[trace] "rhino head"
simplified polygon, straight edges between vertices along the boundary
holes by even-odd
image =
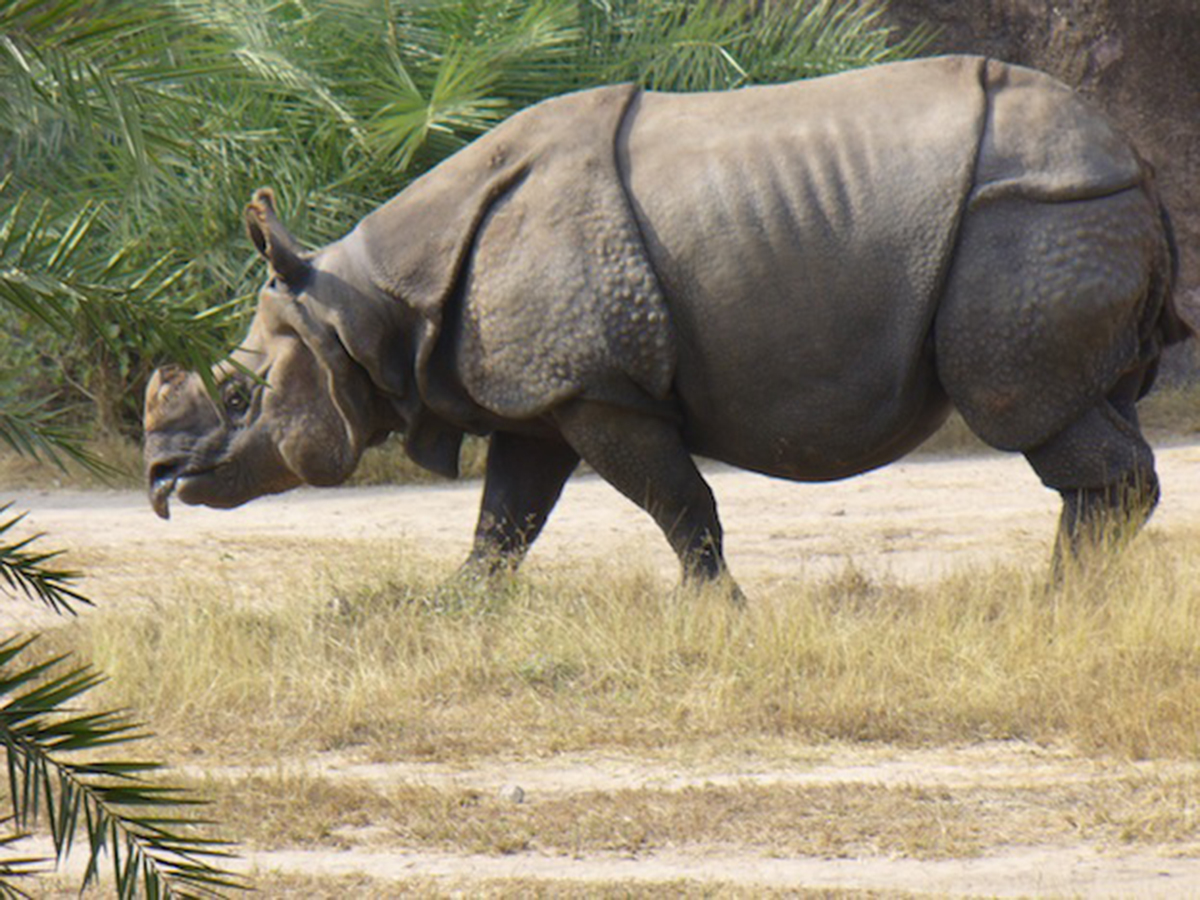
[[[363,272],[356,241],[345,239],[309,255],[277,219],[273,194],[263,188],[246,208],[246,230],[270,269],[247,338],[231,357],[212,368],[210,387],[201,376],[170,365],[153,373],[145,397],[145,460],[151,503],[157,515],[167,518],[172,494],[187,503],[226,508],[303,484],[328,485],[344,481],[354,469],[364,448],[400,425],[396,406],[377,391],[370,372],[351,355],[371,335],[405,333],[405,307],[385,301]],[[393,383],[401,379],[396,372],[388,374]]]
[[[617,173],[613,139],[638,89],[628,84],[559,98],[524,111],[431,170],[363,219],[342,239],[308,253],[279,221],[272,192],[258,190],[245,210],[248,235],[270,268],[249,333],[239,350],[204,377],[169,367],[154,373],[146,391],[145,459],[152,506],[165,517],[172,495],[189,504],[230,507],[302,484],[331,485],[347,479],[367,446],[396,431],[412,461],[440,475],[457,476],[459,451],[465,431],[486,435],[507,429],[548,434],[550,410],[582,394],[609,404],[665,408],[674,369],[674,345],[666,308]]]

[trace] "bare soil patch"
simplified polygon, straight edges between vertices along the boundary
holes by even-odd
[[[745,740],[734,737],[717,747],[684,746],[645,753],[578,752],[447,761],[375,760],[346,750],[252,766],[212,762],[185,772],[219,787],[262,779],[365,798],[358,811],[333,801],[326,821],[314,791],[315,825],[288,847],[250,842],[245,865],[261,874],[266,896],[333,896],[316,886],[344,882],[351,896],[382,897],[462,891],[509,897],[540,893],[745,895],[806,890],[966,896],[1187,896],[1200,890],[1200,764],[1187,760],[1135,762],[1084,757],[1071,749],[1011,741],[922,748]],[[86,570],[98,613],[159,601],[166,580],[217,577],[236,595],[238,584],[270,580],[285,603],[290,585],[317,579],[332,553],[417,554],[449,573],[468,548],[480,485],[468,484],[294,492],[231,512],[178,508],[171,523],[156,520],[141,495],[130,492],[9,492],[19,508],[29,508],[28,528],[51,534],[46,544],[70,548],[68,562]],[[832,485],[794,485],[719,468],[708,471],[726,526],[730,566],[749,594],[791,580],[843,572],[848,564],[873,578],[917,584],[997,562],[1044,567],[1058,514],[1058,497],[1043,489],[1020,458],[988,456],[962,460],[919,460]],[[534,571],[647,559],[668,586],[677,564],[649,519],[594,477],[573,481],[529,563]],[[1200,528],[1200,447],[1179,446],[1159,452],[1164,499],[1143,541]],[[3,608],[8,628],[42,627],[54,621],[23,604]],[[444,809],[442,816],[415,820],[406,812],[405,797],[421,799],[409,808]]]
[[[721,510],[730,568],[745,587],[837,572],[849,561],[869,574],[905,581],[931,581],[962,567],[1001,561],[1046,563],[1060,506],[1058,495],[1044,488],[1020,456],[985,455],[964,459],[907,461],[845,481],[828,484],[797,484],[712,465],[706,471]],[[176,505],[171,522],[158,521],[138,491],[7,491],[17,509],[29,509],[28,528],[48,533],[87,567],[94,593],[109,596],[108,565],[163,561],[182,553],[212,567],[249,543],[258,552],[273,545],[307,544],[313,551],[300,555],[319,566],[322,542],[384,542],[427,556],[460,560],[469,549],[481,487],[479,481],[432,485],[298,490],[225,511]],[[650,559],[664,574],[674,576],[677,563],[650,518],[595,476],[573,478],[528,561],[533,568],[621,558],[632,552]],[[1148,531],[1200,526],[1200,446],[1186,445],[1159,450],[1158,466],[1164,496]]]

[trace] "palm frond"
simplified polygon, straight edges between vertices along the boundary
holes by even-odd
[[[83,434],[66,421],[66,409],[52,405],[52,397],[36,401],[8,400],[0,409],[0,440],[21,456],[52,465],[65,472],[68,460],[77,464],[87,471],[103,479],[118,475],[119,471],[86,449]]]
[[[883,4],[874,0],[744,0],[740,2],[669,0],[594,0],[587,19],[591,55],[601,81],[632,80],[651,88],[666,90],[714,90],[818,76],[913,55],[928,41],[928,32],[919,32],[897,42],[882,20]]]
[[[114,879],[119,897],[217,897],[225,890],[243,890],[247,884],[225,866],[233,856],[231,844],[204,836],[202,830],[211,823],[174,812],[202,803],[186,790],[149,781],[147,776],[161,769],[158,763],[135,760],[95,760],[96,751],[144,739],[145,733],[122,712],[70,713],[71,706],[103,679],[88,666],[69,666],[67,656],[29,664],[22,658],[36,638],[15,637],[0,643],[0,735],[6,754],[14,826],[22,832],[45,820],[60,861],[72,851],[78,833],[87,838],[89,857],[83,885],[98,881],[103,856],[111,856]]]
[[[610,15],[599,23],[606,27],[597,36],[603,60],[599,74],[600,80],[611,81],[631,80],[653,89],[685,91],[726,89],[746,82],[748,75],[733,53],[748,27],[739,4],[708,0],[685,2],[678,0],[643,0],[612,5]]]
[[[56,613],[76,614],[73,604],[93,605],[91,601],[71,586],[80,578],[77,572],[56,567],[50,564],[60,556],[61,552],[34,550],[33,546],[41,534],[11,542],[5,536],[24,519],[24,514],[8,515],[12,503],[0,505],[0,580],[12,596],[17,595],[40,601]]]
[[[172,7],[179,16],[193,28],[219,37],[246,72],[251,73],[261,85],[279,90],[279,99],[316,107],[345,127],[357,141],[362,137],[358,120],[349,106],[339,97],[326,78],[313,67],[306,65],[290,45],[292,36],[305,33],[317,23],[307,17],[289,21],[278,4],[256,3],[243,0],[174,0]]]
[[[134,256],[140,243],[132,237],[114,248],[111,240],[99,242],[108,252],[102,257],[94,249],[106,207],[86,200],[75,212],[64,217],[53,216],[50,199],[35,203],[26,192],[13,199],[6,216],[0,222],[0,302],[31,316],[62,336],[89,336],[119,351],[119,342],[137,345],[147,354],[162,353],[197,368],[205,368],[224,351],[224,346],[200,339],[205,332],[196,330],[197,313],[162,299],[191,274],[191,265],[170,252],[142,265]],[[0,181],[0,203],[7,197],[10,180]]]
[[[496,75],[483,59],[456,52],[442,59],[427,95],[421,93],[406,69],[395,69],[395,97],[379,109],[369,123],[369,138],[373,149],[391,159],[400,170],[407,170],[419,153],[430,147],[442,157],[460,148],[470,138],[482,133],[505,117],[509,107],[504,99],[488,95]]]
[[[578,3],[566,0],[456,0],[428,5],[427,23],[417,24],[411,17],[408,24],[413,33],[425,35],[426,46],[411,48],[435,61],[454,55],[470,58],[492,73],[496,95],[508,98],[514,110],[572,88],[578,69],[579,46],[583,35],[580,25]]]
[[[88,139],[108,157],[124,154],[145,170],[159,152],[181,152],[188,139],[171,127],[163,108],[193,104],[194,100],[176,88],[183,76],[214,75],[230,67],[216,50],[196,41],[182,48],[165,39],[176,25],[170,11],[159,4],[141,5],[98,3],[93,0],[48,0],[44,3],[6,2],[0,9],[0,19],[5,26],[0,44],[0,77],[7,103],[0,104],[0,131],[15,136],[19,153],[50,163],[71,134]],[[147,53],[148,46],[158,46],[160,53]]]
[[[371,99],[368,134],[370,148],[402,170],[408,170],[420,155],[429,164],[454,152],[519,108],[543,98],[553,91],[553,78],[547,84],[541,66],[570,59],[575,34],[573,10],[561,0],[538,0],[532,3],[516,3],[511,0],[458,0],[451,2],[412,4],[388,22],[383,53],[375,66],[360,73],[357,93]]]
[[[899,39],[883,19],[885,4],[876,0],[809,0],[803,3],[786,3],[767,0],[755,18],[753,28],[748,29],[737,51],[746,66],[749,79],[757,83],[815,77],[905,58],[918,54],[928,45],[933,33],[927,29],[918,29]]]

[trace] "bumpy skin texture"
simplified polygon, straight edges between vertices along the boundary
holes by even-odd
[[[453,475],[463,433],[490,434],[492,442],[471,566],[487,569],[519,563],[581,458],[656,519],[692,577],[724,577],[716,501],[691,460],[695,453],[788,479],[833,480],[890,462],[928,437],[955,404],[978,435],[997,447],[1024,452],[1044,482],[1064,495],[1059,547],[1074,552],[1113,523],[1140,525],[1158,497],[1151,452],[1138,431],[1135,401],[1149,388],[1161,348],[1187,334],[1170,303],[1174,250],[1147,167],[1104,117],[1045,75],[976,57],[949,57],[887,66],[808,82],[718,94],[664,95],[620,85],[558,98],[523,112],[416,182],[335,244],[306,255],[278,221],[270,191],[260,191],[247,209],[248,232],[273,270],[249,337],[232,361],[216,369],[226,400],[212,401],[197,376],[164,369],[147,391],[147,465],[155,508],[164,515],[173,490],[185,501],[227,506],[299,483],[334,483],[348,476],[364,447],[392,431],[403,432],[410,455],[433,470]]]

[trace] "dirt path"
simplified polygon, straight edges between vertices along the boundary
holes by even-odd
[[[324,851],[284,851],[258,855],[253,860],[265,869],[326,876],[371,872],[377,878],[401,881],[423,878],[463,883],[520,879],[584,883],[599,881],[636,886],[670,896],[679,890],[678,883],[685,880],[703,885],[735,886],[743,889],[883,891],[933,896],[1141,898],[1178,898],[1194,896],[1200,881],[1200,864],[1193,860],[1171,860],[1143,854],[1111,859],[1081,848],[1018,848],[982,858],[953,860],[774,858],[755,858],[742,854],[662,852],[648,857],[544,857],[523,854],[498,857],[383,851],[348,851],[332,858]]]
[[[899,854],[811,855],[782,854],[752,843],[708,847],[668,846],[643,851],[470,853],[410,848],[398,843],[385,826],[334,828],[324,845],[246,852],[239,867],[253,876],[370,877],[370,888],[356,881],[352,897],[426,896],[435,889],[454,896],[493,895],[499,885],[620,884],[629,895],[672,896],[685,884],[719,890],[789,890],[881,891],[886,896],[1156,898],[1195,897],[1200,891],[1200,845],[1123,845],[1095,825],[1081,827],[1091,814],[1076,801],[1090,792],[1109,793],[1123,784],[1133,791],[1200,776],[1200,763],[1127,762],[1078,758],[1062,750],[1014,741],[914,750],[847,745],[795,748],[738,759],[715,757],[689,763],[616,753],[564,753],[547,760],[485,760],[470,764],[422,763],[370,763],[333,753],[259,770],[249,767],[205,768],[202,773],[217,778],[304,773],[338,781],[366,783],[382,791],[402,785],[442,789],[450,796],[500,797],[499,804],[533,804],[610,795],[633,797],[725,788],[828,787],[850,792],[882,789],[937,798],[941,804],[995,808],[981,815],[1016,840],[979,838],[986,849],[949,858]],[[1014,818],[1063,823],[1052,833],[1011,831]],[[520,801],[509,800],[515,786],[521,788]],[[522,896],[520,887],[501,896]]]
[[[1044,564],[1060,509],[1057,495],[1043,488],[1020,456],[985,456],[967,459],[906,461],[850,480],[828,484],[796,484],[715,466],[706,472],[720,505],[730,567],[746,586],[838,570],[849,560],[873,575],[890,575],[902,581],[929,581],[960,567],[1004,560]],[[258,500],[233,512],[175,505],[171,522],[158,521],[137,492],[6,492],[18,509],[30,509],[28,528],[52,534],[54,543],[73,548],[140,547],[155,556],[163,546],[196,546],[237,538],[380,540],[407,542],[429,555],[462,558],[469,548],[479,498],[480,484],[467,482],[432,486],[303,490]],[[650,518],[597,478],[585,475],[572,480],[530,558],[530,565],[550,566],[618,555],[635,548],[672,576],[677,564]],[[1158,451],[1163,497],[1150,530],[1200,526],[1200,446],[1179,446]]]
[[[1083,839],[1030,844],[1000,843],[961,859],[924,859],[893,855],[848,858],[780,857],[751,848],[713,848],[710,853],[672,847],[645,854],[550,855],[531,852],[491,855],[416,851],[361,835],[342,835],[343,850],[296,848],[250,854],[247,864],[260,871],[331,875],[366,872],[379,887],[370,896],[394,896],[399,884],[418,879],[458,886],[521,878],[542,881],[624,881],[650,886],[680,879],[745,887],[885,889],[942,895],[1175,897],[1200,895],[1200,848],[1139,846],[1129,851]],[[1058,513],[1058,497],[1043,489],[1020,458],[991,456],[955,461],[916,460],[835,485],[796,485],[714,467],[708,473],[724,517],[730,566],[748,592],[771,583],[837,570],[849,561],[866,572],[903,581],[927,581],[959,568],[1002,560],[1044,566]],[[46,544],[71,548],[71,559],[89,571],[88,590],[106,605],[154,593],[147,567],[173,559],[203,565],[234,541],[312,543],[311,565],[319,565],[322,540],[400,542],[432,556],[459,559],[468,549],[478,501],[478,483],[426,487],[311,490],[261,500],[233,513],[177,507],[171,523],[155,520],[142,495],[130,492],[6,492],[18,509],[31,509],[27,529],[52,534]],[[383,784],[464,785],[493,796],[503,785],[520,784],[527,801],[578,791],[681,790],[698,786],[836,784],[985,792],[999,806],[1018,804],[1035,788],[1052,795],[1073,785],[1101,785],[1113,779],[1172,776],[1161,767],[1148,774],[1132,764],[1100,763],[1018,743],[912,752],[831,747],[822,759],[803,763],[717,759],[704,765],[626,757],[579,756],[490,762],[463,769],[429,764],[374,764],[339,757],[305,761],[330,777]],[[648,518],[597,479],[572,481],[529,565],[551,567],[636,553],[673,579],[677,564]],[[1164,497],[1149,532],[1200,528],[1200,447],[1179,446],[1158,453]],[[20,627],[40,622],[22,607]]]
[[[621,881],[643,885],[685,880],[750,888],[820,888],[852,890],[894,890],[942,895],[1028,896],[1089,896],[1095,898],[1193,895],[1200,887],[1200,859],[1143,852],[1115,852],[1084,841],[992,847],[989,853],[958,859],[783,857],[747,848],[737,853],[725,846],[702,852],[674,848],[641,854],[618,853],[554,856],[530,852],[499,855],[402,852],[345,835],[355,845],[342,852],[288,850],[254,854],[251,863],[261,870],[277,869],[327,875],[366,871],[383,878],[441,877],[498,880],[521,877],[545,881]],[[435,763],[367,764],[333,759],[319,762],[323,774],[380,785],[414,784],[477,790],[489,795],[521,786],[525,802],[539,802],[564,794],[600,791],[696,791],[715,787],[772,786],[881,787],[949,796],[961,792],[984,792],[998,805],[1042,803],[1052,807],[1055,792],[1068,785],[1083,790],[1123,780],[1175,778],[1200,773],[1200,766],[1088,761],[1028,743],[1003,742],[932,750],[896,751],[845,746],[819,751],[808,761],[782,762],[761,757],[751,761],[712,760],[681,769],[678,763],[617,755],[568,754],[546,762],[512,761],[453,767]]]
[[[1168,855],[1151,849],[1114,847],[1095,833],[1082,838],[1067,826],[1059,836],[1037,842],[997,842],[984,852],[956,858],[909,858],[902,855],[810,856],[782,855],[761,847],[668,847],[637,853],[548,854],[535,852],[496,854],[414,851],[392,845],[372,827],[336,833],[346,848],[339,852],[293,848],[252,854],[247,861],[253,869],[327,876],[366,872],[385,882],[428,879],[459,884],[527,879],[543,882],[619,882],[646,887],[684,881],[738,888],[880,890],[943,896],[991,896],[1184,897],[1200,892],[1200,846],[1174,846]],[[834,787],[849,791],[879,788],[930,795],[964,806],[983,802],[1005,811],[996,818],[996,828],[1017,818],[1084,819],[1088,814],[1072,804],[1073,798],[1124,783],[1142,786],[1200,775],[1200,763],[1135,763],[1081,759],[1059,750],[1016,741],[920,750],[842,746],[807,749],[798,758],[766,753],[747,759],[716,758],[688,763],[611,753],[563,753],[548,761],[504,760],[462,765],[431,763],[365,763],[332,755],[299,764],[325,777],[386,787],[402,784],[506,798],[519,786],[523,803],[542,803],[574,794],[648,792],[652,794],[748,787]],[[222,775],[245,775],[250,770],[234,769]]]

